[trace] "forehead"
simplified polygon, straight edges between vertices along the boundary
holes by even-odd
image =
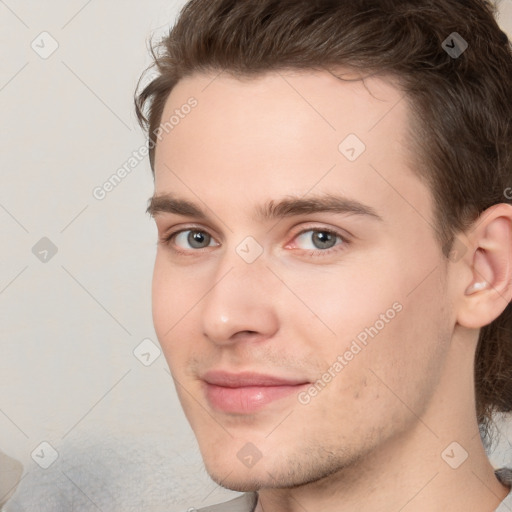
[[[336,76],[326,71],[309,71],[288,70],[247,77],[236,78],[225,72],[205,74],[195,74],[179,81],[167,99],[161,119],[161,126],[171,120],[171,125],[162,134],[164,139],[174,142],[176,146],[186,138],[195,137],[204,149],[211,149],[209,142],[222,149],[236,139],[237,146],[244,155],[250,155],[249,149],[258,143],[265,144],[267,152],[277,144],[285,151],[287,142],[294,143],[300,137],[302,143],[314,143],[319,136],[325,138],[334,150],[347,134],[356,134],[363,142],[374,143],[383,133],[388,141],[402,141],[410,124],[406,95],[394,85],[392,77],[367,77],[363,79],[352,71],[336,70]],[[197,106],[188,114],[177,117],[186,106],[192,96],[197,102]],[[386,130],[391,125],[397,130],[392,137]],[[230,133],[230,140],[222,140],[221,136]],[[160,153],[165,144],[160,144],[155,153]]]
[[[202,198],[206,203],[215,203],[219,196],[242,210],[248,208],[249,203],[258,203],[287,194],[301,196],[311,192],[322,193],[335,191],[377,206],[400,199],[401,203],[414,203],[417,194],[425,196],[426,188],[411,171],[410,130],[412,126],[407,98],[389,77],[366,77],[363,82],[355,73],[344,70],[335,71],[343,80],[326,71],[294,71],[273,72],[249,78],[236,78],[226,73],[195,74],[180,81],[167,99],[161,121],[161,126],[174,115],[174,122],[169,130],[163,131],[155,153],[155,189],[157,193],[173,192],[190,199]],[[430,214],[430,202],[418,205],[427,218]],[[195,108],[184,108],[192,97],[196,103]]]

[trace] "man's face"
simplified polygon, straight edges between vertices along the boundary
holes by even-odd
[[[447,303],[445,267],[433,230],[433,205],[430,190],[412,173],[406,138],[409,108],[402,92],[378,77],[346,83],[324,72],[280,72],[240,81],[226,75],[195,75],[179,82],[166,102],[162,124],[181,111],[180,119],[157,145],[155,167],[155,195],[191,202],[205,213],[158,211],[155,216],[160,238],[180,231],[168,244],[158,244],[153,284],[153,310],[155,329],[169,365],[182,406],[196,436],[207,470],[215,481],[235,490],[296,486],[332,474],[415,429],[437,390],[455,319]],[[316,201],[328,197],[345,198],[341,208],[319,209]],[[235,380],[255,373],[274,377],[286,382]],[[299,199],[301,208],[268,208]],[[193,109],[183,108],[191,96],[198,101]]]

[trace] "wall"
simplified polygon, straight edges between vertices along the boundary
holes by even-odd
[[[171,512],[218,502],[236,494],[215,486],[204,471],[194,437],[181,410],[162,355],[147,367],[133,353],[141,342],[156,343],[151,316],[150,291],[156,236],[154,224],[144,212],[153,184],[147,158],[137,161],[145,139],[134,118],[132,95],[139,75],[149,62],[145,41],[151,33],[163,34],[184,2],[153,0],[143,2],[114,0],[33,2],[10,0],[0,3],[0,45],[3,51],[0,72],[0,104],[3,128],[0,143],[0,239],[0,331],[3,337],[0,364],[0,450],[23,463],[24,475],[7,511],[109,510],[126,512],[144,510]],[[503,0],[500,23],[512,36],[512,0]],[[493,458],[497,465],[512,458],[506,436]],[[104,184],[116,172],[124,178],[107,193]]]

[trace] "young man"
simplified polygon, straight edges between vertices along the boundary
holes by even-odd
[[[155,56],[159,75],[135,98],[139,119],[149,132],[150,159],[155,179],[155,193],[147,209],[156,220],[159,236],[153,283],[153,321],[186,415],[197,438],[208,474],[220,485],[246,494],[230,502],[205,509],[222,511],[429,512],[438,510],[487,512],[512,510],[511,470],[492,468],[483,445],[490,442],[493,414],[512,411],[512,51],[507,37],[497,26],[490,3],[479,0],[295,0],[191,0]]]

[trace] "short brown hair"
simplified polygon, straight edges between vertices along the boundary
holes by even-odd
[[[445,256],[449,258],[457,233],[468,229],[481,212],[495,204],[511,201],[512,194],[505,193],[512,185],[512,45],[495,20],[497,6],[487,0],[191,0],[185,6],[170,33],[155,47],[151,47],[158,76],[134,97],[139,124],[149,132],[150,160],[153,171],[156,135],[166,100],[178,80],[197,72],[227,72],[238,77],[288,69],[333,69],[341,66],[367,74],[396,77],[411,107],[414,123],[411,148],[416,156],[413,171],[430,186],[435,204],[435,231]],[[475,361],[475,387],[477,418],[484,439],[488,440],[493,412],[512,412],[512,309],[510,303],[495,321],[481,329]],[[450,54],[446,48],[455,46],[454,31],[469,45],[461,55]],[[464,49],[459,40],[457,49]]]

